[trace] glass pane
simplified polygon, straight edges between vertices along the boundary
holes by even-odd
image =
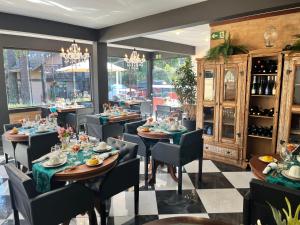
[[[153,83],[152,87],[153,93],[153,103],[154,111],[156,111],[157,105],[168,105],[172,107],[179,107],[180,103],[176,94],[174,86],[172,80],[177,77],[176,71],[185,63],[186,57],[180,57],[165,59],[160,59],[158,54],[156,59],[153,62]]]
[[[299,105],[300,105],[300,65],[296,66],[295,76],[294,93],[293,103]]]
[[[114,57],[108,57],[108,85],[109,91],[108,96],[110,101],[122,101],[132,99],[145,99],[147,96],[147,61],[135,71],[128,70],[124,58]]]
[[[233,139],[234,138],[235,124],[235,109],[233,108],[223,108],[222,115],[223,116],[222,121],[222,136],[225,138],[229,138]]]
[[[205,70],[204,73],[204,100],[207,101],[213,101],[215,97],[215,85],[214,78],[215,80],[215,75],[213,70]]]
[[[59,53],[55,52],[34,51],[28,50],[8,49],[4,49],[3,53],[4,59],[5,76],[8,105],[9,108],[16,108],[34,106],[46,104],[50,104],[62,99],[68,99],[72,102],[91,101],[90,72],[90,64],[88,60],[86,61],[74,64],[65,64]]]
[[[236,92],[237,70],[233,68],[229,68],[231,69],[225,69],[224,80],[224,87],[223,100],[226,101],[235,101],[236,96]]]
[[[299,143],[300,145],[300,114],[292,114],[291,127],[289,141],[291,143]]]
[[[208,135],[213,135],[214,131],[213,129],[214,121],[214,107],[204,107],[203,112],[204,116],[203,121],[204,119],[204,133]]]

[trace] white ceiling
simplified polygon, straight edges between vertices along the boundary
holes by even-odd
[[[167,41],[195,46],[196,48],[196,55],[200,57],[201,57],[206,54],[206,53],[210,46],[210,28],[208,24],[204,24],[206,25],[201,25],[197,26],[174,30],[165,32],[158,33],[145,36],[146,37],[161,40]]]
[[[206,0],[0,0],[0,11],[3,12],[28,16],[62,22],[77,25],[93,28],[101,28],[147,16],[193,4],[205,1]]]

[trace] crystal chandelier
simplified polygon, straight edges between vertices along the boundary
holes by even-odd
[[[71,64],[77,63],[81,61],[85,61],[85,60],[89,59],[90,56],[88,52],[88,49],[86,48],[84,53],[82,53],[80,48],[74,40],[70,47],[65,51],[63,47],[61,50],[61,55],[64,59],[66,63],[73,63]]]
[[[125,58],[124,61],[126,62],[129,69],[137,70],[139,66],[141,66],[145,61],[145,55],[141,56],[143,57],[141,59],[137,51],[134,49],[131,54],[129,59],[127,54],[125,54]]]

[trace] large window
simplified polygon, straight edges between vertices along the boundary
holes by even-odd
[[[109,100],[114,101],[118,101],[125,100],[133,98],[140,99],[145,99],[147,96],[147,62],[143,63],[143,64],[138,70],[134,71],[127,69],[126,63],[123,58],[115,57],[108,57],[108,88],[109,92],[108,94]]]
[[[89,61],[81,62],[76,64],[68,65],[65,64],[59,53],[53,52],[47,52],[26,50],[4,49],[4,62],[6,85],[7,99],[9,108],[16,108],[34,106],[53,103],[60,98],[68,99],[71,101],[91,101],[90,78],[90,68]]]
[[[172,85],[172,81],[177,75],[176,76],[176,71],[180,66],[184,64],[185,58],[173,58],[169,59],[164,59],[154,60],[153,75],[153,104],[155,109],[157,104],[158,105],[177,105],[178,103],[178,99],[174,89],[174,86]]]

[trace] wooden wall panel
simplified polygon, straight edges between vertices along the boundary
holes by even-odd
[[[289,44],[294,40],[293,35],[300,34],[300,11],[295,13],[287,14],[255,19],[231,23],[220,25],[211,26],[211,32],[218,31],[223,31],[230,32],[232,38],[235,43],[244,45],[250,50],[265,48],[264,38],[263,35],[265,31],[268,26],[272,25],[277,28],[278,34],[278,39],[276,43],[276,48],[282,48]],[[211,40],[211,46],[213,47],[222,42],[224,40]]]

